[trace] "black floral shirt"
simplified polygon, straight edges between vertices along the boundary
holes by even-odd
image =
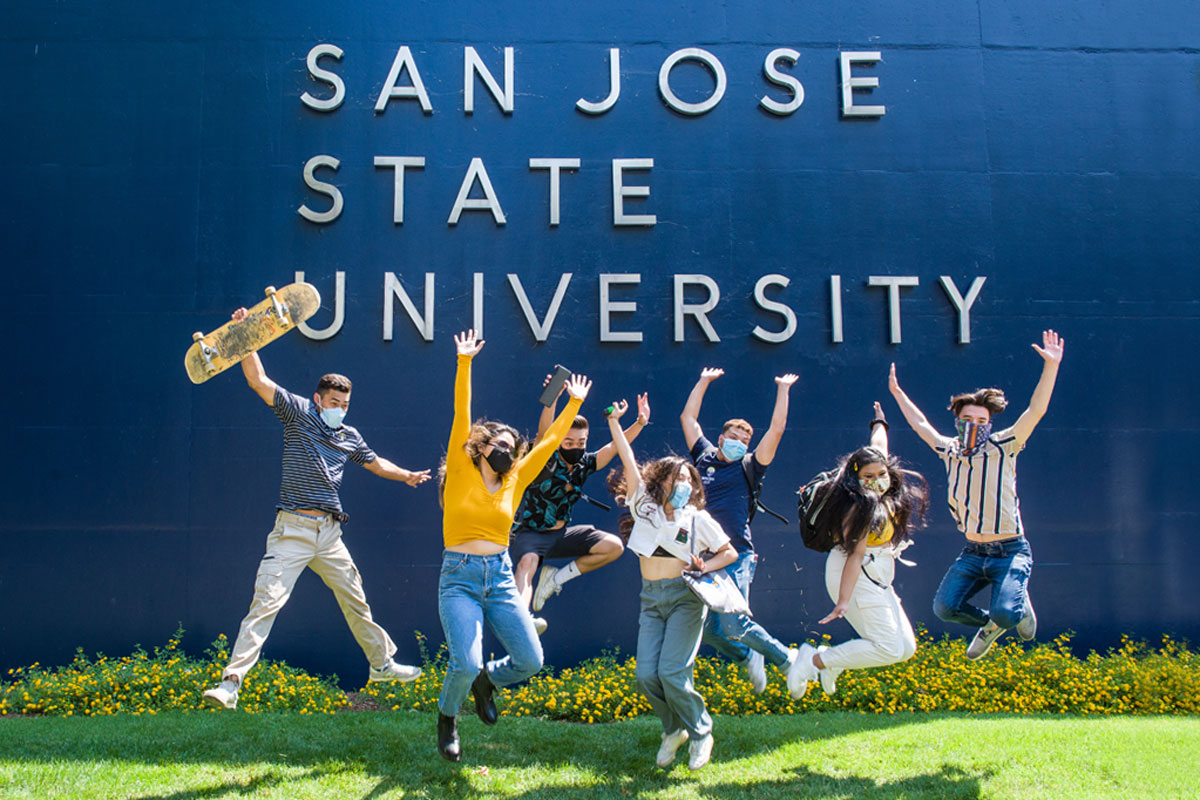
[[[527,489],[521,506],[517,513],[514,528],[527,528],[540,531],[553,529],[559,521],[569,522],[572,507],[582,496],[581,486],[597,469],[596,452],[588,452],[574,465],[567,464],[556,450],[543,470]]]

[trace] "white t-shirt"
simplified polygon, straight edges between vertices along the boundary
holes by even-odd
[[[675,519],[668,521],[662,508],[648,494],[644,483],[639,483],[638,488],[629,499],[628,505],[634,522],[628,542],[629,549],[640,556],[650,557],[659,547],[687,563],[693,550],[697,555],[706,550],[714,553],[731,540],[708,512],[689,505],[674,512]],[[695,542],[694,549],[692,542],[693,535]]]

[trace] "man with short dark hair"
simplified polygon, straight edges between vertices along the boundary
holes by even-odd
[[[947,471],[949,507],[959,529],[969,542],[944,576],[934,599],[934,613],[942,620],[970,625],[979,628],[966,650],[967,659],[981,659],[1007,630],[1015,627],[1022,640],[1031,640],[1036,636],[1037,619],[1026,588],[1034,562],[1021,519],[1016,487],[1016,460],[1031,434],[1048,409],[1065,343],[1054,330],[1046,330],[1042,346],[1032,345],[1043,360],[1043,369],[1029,406],[1010,428],[992,434],[992,418],[1006,409],[1007,401],[1002,390],[991,388],[953,396],[949,409],[954,415],[957,437],[940,435],[898,385],[894,363],[889,374],[889,387],[911,428],[939,455]],[[989,608],[986,612],[967,602],[971,596],[988,587],[992,587]]]
[[[591,475],[607,466],[617,452],[612,442],[592,453],[587,451],[589,427],[586,417],[577,416],[567,434],[540,474],[529,486],[517,514],[510,540],[510,552],[518,592],[534,613],[540,612],[547,601],[560,592],[566,582],[613,562],[623,553],[624,546],[620,537],[589,525],[570,525],[572,508],[583,496],[582,485]],[[638,420],[625,431],[627,439],[633,441],[649,421],[650,409],[647,394],[638,397]],[[540,414],[537,441],[541,439],[555,418],[557,399]],[[535,628],[540,636],[549,625],[543,617],[534,617]],[[544,560],[571,559],[565,566],[542,565]],[[531,591],[532,577],[541,565],[536,591]]]
[[[776,378],[776,399],[769,427],[753,451],[748,451],[754,432],[749,422],[740,418],[729,419],[724,425],[715,445],[704,436],[698,418],[706,391],[710,383],[724,374],[723,369],[705,368],[689,396],[680,418],[687,446],[703,483],[707,510],[730,538],[739,558],[725,570],[748,600],[758,560],[751,538],[750,523],[765,474],[774,457],[787,423],[789,393],[798,376],[790,373]],[[705,623],[703,641],[730,659],[746,667],[754,692],[763,693],[767,682],[765,663],[769,662],[787,672],[797,668],[797,650],[787,647],[768,633],[762,625],[745,615],[729,613],[710,613]]]
[[[356,429],[342,423],[349,407],[352,384],[344,375],[323,375],[311,400],[288,392],[267,377],[257,353],[252,353],[240,362],[248,384],[273,410],[284,426],[284,439],[281,490],[274,529],[267,537],[266,551],[259,566],[251,608],[243,620],[221,683],[203,694],[205,706],[235,709],[239,688],[247,672],[255,665],[275,618],[289,598],[295,582],[306,566],[316,572],[333,592],[354,637],[370,661],[369,681],[408,681],[420,676],[420,668],[398,664],[391,659],[397,649],[385,630],[373,621],[357,568],[341,537],[341,523],[347,520],[338,494],[346,461],[354,461],[378,476],[416,486],[429,479],[429,470],[406,471],[372,452]],[[245,319],[246,309],[237,309],[233,320]]]

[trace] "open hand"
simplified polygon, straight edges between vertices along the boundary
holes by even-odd
[[[484,345],[485,341],[481,339],[477,340],[475,330],[470,328],[468,331],[460,333],[454,337],[456,347],[458,355],[467,355],[472,357],[478,354]]]
[[[830,613],[820,620],[819,619],[818,624],[825,624],[836,619],[844,618],[848,607],[848,603],[838,603]]]
[[[1063,355],[1065,341],[1054,330],[1048,330],[1043,332],[1043,346],[1039,347],[1035,342],[1032,346],[1044,360],[1057,364],[1061,362]]]
[[[799,376],[797,374],[787,373],[787,374],[774,378],[776,384],[781,387],[790,388],[797,381]]]
[[[612,409],[605,414],[607,418],[614,421],[619,420],[628,409],[628,403],[623,400],[612,402],[608,408]]]
[[[417,471],[408,471],[408,477],[403,480],[404,483],[414,487],[419,485],[430,479],[431,476],[429,468],[425,470]]]
[[[890,365],[890,369],[888,383],[890,392],[894,395],[901,391],[896,374],[896,368],[894,362]]]
[[[648,398],[648,393],[643,393],[638,396],[638,417],[637,421],[644,426],[649,423],[651,410]]]
[[[710,382],[720,377],[724,374],[724,369],[707,367],[702,369],[701,379]]]
[[[592,383],[586,376],[575,374],[565,384],[566,390],[571,398],[581,400],[585,399],[591,387]]]

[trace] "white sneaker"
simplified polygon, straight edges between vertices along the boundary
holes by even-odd
[[[746,666],[749,678],[753,691],[757,694],[761,694],[765,690],[767,683],[767,677],[765,669],[765,659],[763,654],[752,650]]]
[[[657,753],[656,760],[657,766],[666,768],[675,760],[677,750],[689,737],[687,730],[682,728],[670,734],[666,733],[662,734],[662,743]]]
[[[238,683],[225,679],[217,686],[204,692],[202,697],[204,705],[211,708],[222,708],[231,710],[236,709],[239,687]]]
[[[537,587],[533,596],[531,605],[532,611],[537,612],[541,610],[548,599],[561,591],[561,585],[554,581],[554,576],[558,572],[558,568],[546,564],[541,569]]]
[[[823,692],[828,696],[834,695],[836,691],[836,681],[838,676],[844,671],[843,668],[831,667],[827,667],[823,669],[818,669],[818,676]],[[828,646],[822,645],[817,648],[818,655],[828,650]]]
[[[536,634],[540,637],[540,636],[544,634],[548,627],[548,622],[545,618],[534,616],[532,619]]]
[[[812,662],[812,658],[817,649],[806,643],[799,647],[796,657],[788,667],[787,682],[788,690],[792,698],[797,699],[804,698],[809,682],[817,679],[816,669]]]
[[[710,759],[714,741],[713,735],[711,733],[698,740],[692,741],[689,745],[689,760],[688,765],[689,769],[694,771],[702,768],[708,763]]]
[[[1027,592],[1024,605],[1024,613],[1022,618],[1016,626],[1016,630],[1022,641],[1031,641],[1036,637],[1037,627],[1037,617]]]
[[[422,670],[418,667],[399,664],[390,659],[380,668],[371,667],[369,673],[369,682],[389,682],[393,681],[408,682],[416,679],[422,674]]]
[[[966,649],[966,657],[970,660],[977,660],[988,654],[994,643],[1007,631],[989,620],[984,627],[979,629]]]

